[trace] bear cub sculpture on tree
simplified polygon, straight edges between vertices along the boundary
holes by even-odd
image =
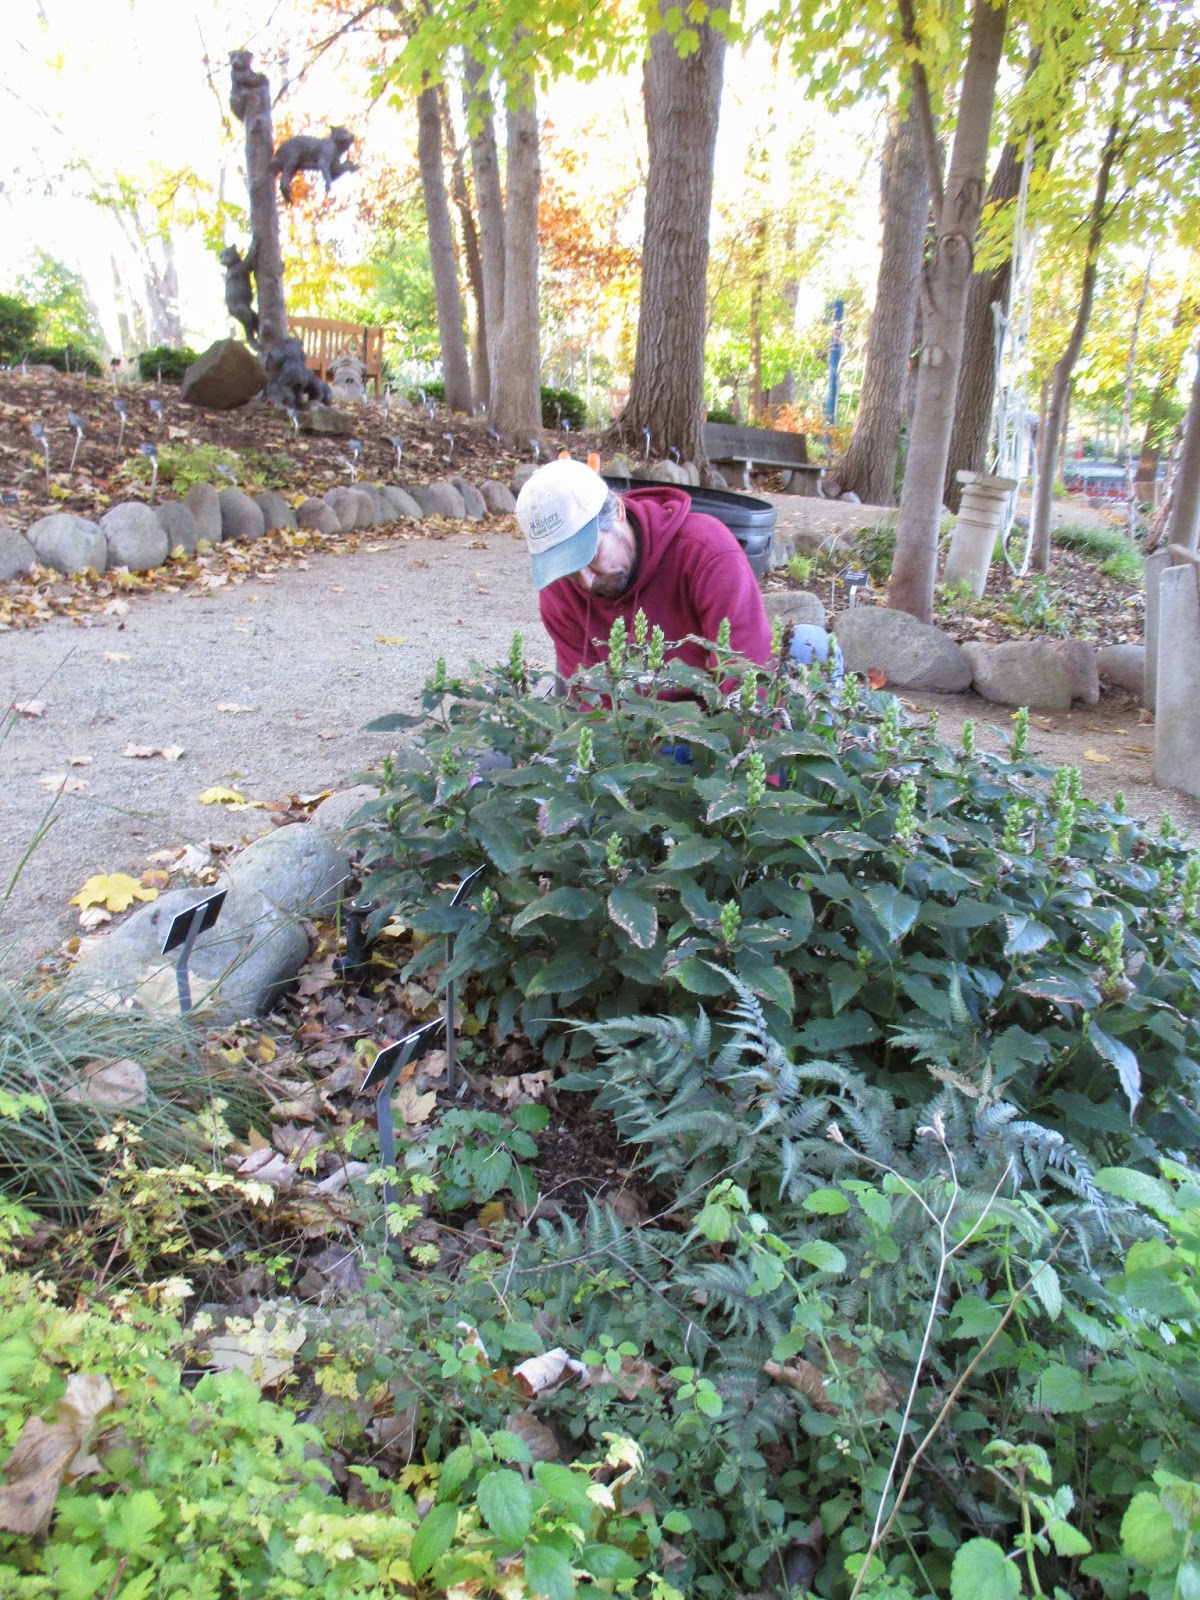
[[[304,408],[312,401],[331,404],[333,396],[329,385],[307,368],[303,345],[298,338],[288,337],[265,355],[264,362],[268,380],[262,392],[263,399],[274,406],[298,410]]]
[[[251,280],[257,256],[257,240],[253,240],[244,258],[235,245],[227,246],[217,258],[225,270],[225,303],[230,316],[242,324],[248,340],[253,344],[257,339],[259,319],[253,304],[253,290]]]
[[[347,128],[336,126],[330,128],[328,136],[322,139],[309,135],[296,135],[282,142],[274,154],[271,170],[280,175],[280,194],[285,203],[292,203],[291,183],[297,171],[320,172],[325,181],[325,193],[329,193],[333,181],[346,172],[357,170],[355,164],[344,159],[346,154],[356,138]]]
[[[251,92],[267,85],[268,77],[252,69],[252,53],[244,50],[231,52],[230,58],[231,78],[230,107],[237,119],[243,121]]]

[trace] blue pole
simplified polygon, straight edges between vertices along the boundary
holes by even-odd
[[[844,300],[839,299],[832,302],[832,326],[828,362],[829,375],[825,411],[825,419],[830,426],[835,424],[837,411],[839,370],[842,350],[842,334],[844,311]]]

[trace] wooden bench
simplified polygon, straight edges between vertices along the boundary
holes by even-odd
[[[301,340],[304,349],[307,367],[325,381],[330,381],[330,375],[338,357],[348,352],[362,362],[364,367],[364,383],[373,381],[376,398],[380,393],[383,363],[383,327],[370,327],[335,319],[296,316],[288,318],[288,332]]]
[[[717,423],[705,423],[703,435],[706,455],[713,464],[739,466],[742,471],[741,488],[747,491],[751,489],[751,471],[755,465],[775,467],[784,470],[786,490],[810,496],[818,496],[821,466],[808,461],[805,435],[795,433]]]

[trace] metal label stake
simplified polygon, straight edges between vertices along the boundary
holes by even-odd
[[[220,890],[176,914],[173,918],[162,945],[161,954],[166,955],[176,948],[181,949],[177,964],[177,986],[181,1016],[192,1008],[188,967],[191,951],[198,936],[216,923],[228,891]]]
[[[385,1236],[387,1232],[387,1213],[389,1208],[398,1202],[398,1188],[388,1175],[396,1170],[396,1152],[392,1111],[392,1098],[399,1075],[411,1059],[420,1041],[444,1026],[444,1018],[439,1016],[415,1029],[401,1039],[381,1047],[358,1091],[360,1098],[373,1093],[376,1101],[376,1116],[379,1135],[385,1209]]]
[[[457,1091],[456,1078],[456,1044],[454,1018],[455,996],[455,980],[448,976],[446,984],[445,1026],[446,1034],[446,1066],[447,1092],[453,1097]],[[465,898],[468,892],[486,869],[481,865],[465,877],[460,883],[450,903],[452,908],[457,907]],[[448,934],[446,944],[447,970],[452,965],[455,941],[455,934]]]

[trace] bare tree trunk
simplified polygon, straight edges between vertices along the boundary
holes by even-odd
[[[1118,151],[1121,132],[1119,120],[1112,121],[1107,132],[1093,194],[1079,302],[1073,327],[1062,356],[1055,365],[1046,428],[1039,439],[1037,477],[1031,515],[1031,564],[1034,571],[1045,572],[1049,566],[1052,498],[1055,475],[1055,453],[1060,435],[1064,434],[1073,370],[1085,338],[1092,307],[1104,233],[1109,220],[1107,199],[1112,170]]]
[[[1125,465],[1127,535],[1131,540],[1136,536],[1138,503],[1135,484],[1136,470],[1132,447],[1132,410],[1135,384],[1136,358],[1141,324],[1150,288],[1153,263],[1153,251],[1148,259],[1135,312],[1127,357],[1124,386],[1120,448]]]
[[[469,412],[471,408],[471,385],[463,327],[463,317],[454,244],[442,164],[442,143],[438,91],[432,87],[422,90],[418,100],[418,155],[423,189],[438,318],[446,405],[453,411]]]
[[[893,106],[890,112],[882,159],[880,198],[883,225],[882,248],[875,300],[868,331],[864,374],[852,437],[837,476],[844,490],[853,490],[866,504],[889,505],[895,504],[897,463],[930,203],[929,179],[923,156],[915,106],[902,118]]]
[[[637,345],[629,399],[615,430],[617,438],[640,440],[648,429],[652,449],[665,454],[673,446],[703,470],[708,466],[703,447],[705,301],[714,154],[723,79],[725,40],[722,34],[702,25],[699,49],[685,58],[679,55],[672,37],[663,29],[654,34],[644,66],[643,85],[649,156]]]
[[[1070,386],[1068,386],[1060,427],[1055,448],[1053,482],[1062,483],[1065,477],[1069,437],[1070,414],[1072,394]]]
[[[1007,21],[1007,0],[994,7],[988,0],[974,0],[969,46],[959,100],[957,127],[932,258],[923,273],[923,342],[916,400],[899,511],[895,557],[888,603],[928,623],[932,615],[942,491],[949,448],[974,248],[983,201],[987,151],[998,71]]]
[[[749,313],[750,366],[749,389],[749,405],[751,416],[760,421],[764,418],[765,398],[762,379],[762,313],[766,274],[765,251],[767,223],[765,218],[758,218],[752,225],[752,256]]]
[[[494,369],[497,342],[504,315],[505,218],[494,126],[494,112],[483,68],[468,52],[466,59],[464,100],[470,138],[480,236],[480,249],[489,380],[489,390],[482,398],[490,402],[491,373]]]
[[[476,402],[486,402],[490,386],[487,361],[485,301],[479,239],[466,178],[462,153],[455,139],[448,98],[443,85],[438,88],[444,146],[450,161],[451,182],[450,193],[458,214],[468,282],[475,311],[472,336],[471,359],[473,397]]]
[[[1190,550],[1196,550],[1200,541],[1200,360],[1198,360],[1186,419],[1178,469],[1173,488],[1173,503],[1167,527],[1167,543],[1180,545]]]
[[[504,230],[504,310],[491,369],[492,378],[490,416],[494,428],[512,443],[523,443],[541,432],[538,272],[539,262],[538,212],[540,185],[538,120],[531,79],[510,91],[521,99],[510,98],[506,115],[507,179]]]
[[[250,207],[252,236],[256,246],[254,273],[259,323],[257,342],[259,350],[264,354],[276,348],[288,334],[275,180],[271,167],[274,150],[269,83],[243,89],[241,118],[245,129],[245,158]]]

